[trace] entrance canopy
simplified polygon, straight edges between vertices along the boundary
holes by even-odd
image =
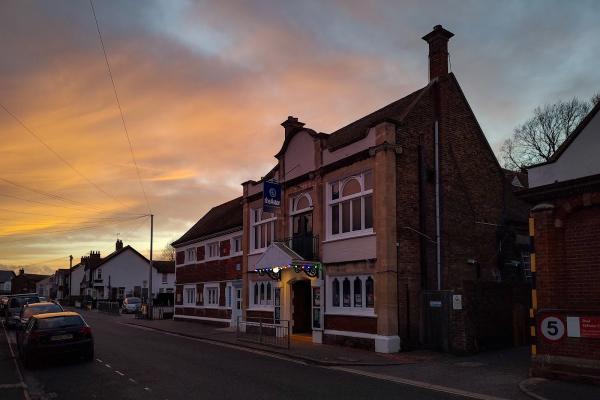
[[[262,276],[265,274],[276,280],[280,280],[282,270],[287,269],[292,269],[297,273],[302,272],[306,273],[309,277],[318,277],[322,266],[320,262],[316,261],[306,260],[282,242],[273,242],[261,256],[255,265],[255,271]]]

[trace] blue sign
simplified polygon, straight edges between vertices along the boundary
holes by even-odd
[[[263,181],[263,212],[273,212],[281,206],[281,185],[274,181]]]

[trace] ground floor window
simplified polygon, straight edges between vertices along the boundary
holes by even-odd
[[[374,306],[374,281],[372,276],[368,275],[356,275],[352,276],[333,276],[328,278],[328,302],[329,310],[335,312],[361,312],[372,313]]]
[[[250,297],[252,306],[273,306],[273,286],[271,282],[267,281],[259,281],[257,282],[251,283],[250,287],[251,293]]]
[[[195,305],[196,303],[196,291],[195,287],[186,287],[184,290],[184,304],[187,305]]]

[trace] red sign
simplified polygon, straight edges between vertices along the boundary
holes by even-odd
[[[600,317],[580,317],[580,336],[587,338],[600,338]]]

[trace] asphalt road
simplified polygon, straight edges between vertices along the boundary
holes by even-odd
[[[24,370],[24,377],[32,399],[111,399],[246,399],[412,399],[416,400],[463,399],[459,397],[326,368],[308,365],[284,359],[206,343],[195,340],[132,327],[123,324],[128,316],[116,317],[86,312],[86,319],[92,327],[96,344],[96,360],[89,362],[66,360],[57,360],[30,370]]]

